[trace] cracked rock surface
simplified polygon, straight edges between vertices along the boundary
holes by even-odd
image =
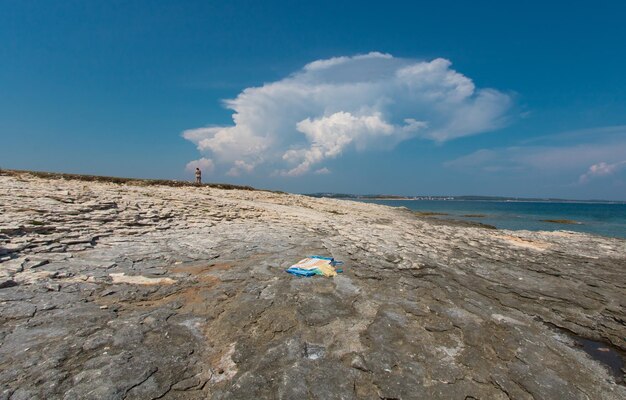
[[[406,210],[370,204],[257,191],[225,190],[202,187],[139,186],[38,178],[20,175],[0,175],[0,399],[247,399],[624,399],[623,371],[617,376],[574,344],[574,336],[598,341],[622,357],[626,349],[626,241],[570,232],[501,231],[429,221]],[[311,253],[344,260],[343,272],[334,278],[296,278],[283,270]]]

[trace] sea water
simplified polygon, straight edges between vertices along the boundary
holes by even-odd
[[[456,200],[363,200],[363,201],[399,207],[405,207],[415,211],[441,213],[446,215],[436,215],[435,218],[473,221],[491,225],[501,229],[520,230],[545,231],[564,230],[583,232],[612,237],[626,238],[626,204],[622,203],[549,202],[517,201],[478,201]],[[575,222],[567,224],[563,223],[548,222],[544,220],[569,220]]]

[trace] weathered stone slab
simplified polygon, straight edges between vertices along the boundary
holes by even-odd
[[[257,191],[222,190],[211,188],[123,185],[0,175],[0,398],[92,399],[149,398],[176,399],[304,398],[501,399],[626,399],[623,372],[601,361],[576,343],[576,338],[593,339],[618,363],[626,351],[626,241],[568,232],[501,231],[423,219],[405,210],[369,204]],[[283,272],[288,266],[313,253],[344,260],[343,273],[334,278],[298,278]]]

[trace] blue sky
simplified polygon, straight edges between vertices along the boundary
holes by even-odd
[[[491,1],[406,2],[144,1],[0,1],[0,167],[138,177],[193,179],[188,167],[202,165],[205,181],[229,182],[296,192],[332,192],[459,195],[468,194],[613,199],[626,200],[626,29],[626,3],[618,1],[495,2]]]

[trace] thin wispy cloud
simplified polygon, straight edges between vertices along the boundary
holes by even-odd
[[[366,151],[372,149],[392,149],[403,141],[416,137],[439,142],[498,129],[506,124],[508,112],[512,104],[512,96],[493,89],[478,89],[470,78],[452,69],[450,61],[440,58],[430,61],[417,61],[375,52],[363,55],[339,57],[311,62],[298,71],[281,80],[245,89],[234,99],[224,101],[225,106],[233,111],[233,125],[197,128],[184,131],[182,136],[195,144],[202,155],[211,159],[219,166],[223,166],[231,176],[256,172],[281,176],[297,176],[312,172],[323,174],[331,172],[323,165],[326,161],[337,158],[349,151]]]
[[[603,141],[607,141],[612,139],[616,140],[623,139],[626,135],[626,125],[615,125],[611,126],[605,126],[574,130],[536,137],[524,140],[520,143],[524,145],[548,143],[556,143],[584,141],[599,139]]]
[[[331,172],[328,168],[324,167],[325,168],[321,168],[314,171],[315,174],[321,175],[330,174]]]
[[[481,149],[444,163],[445,167],[467,171],[476,171],[476,173],[490,173],[507,172],[511,175],[519,171],[522,175],[539,174],[543,177],[560,175],[560,185],[584,184],[595,178],[612,176],[626,167],[626,161],[623,157],[626,153],[626,126],[610,126],[556,134],[542,137],[540,141],[551,144],[538,145],[533,142],[525,141],[522,145],[499,148]]]

